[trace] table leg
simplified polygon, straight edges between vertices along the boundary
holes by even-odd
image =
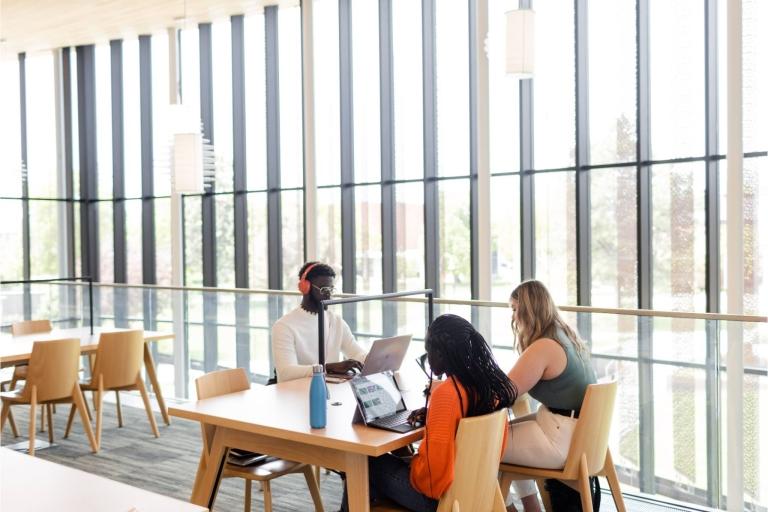
[[[205,455],[201,459],[198,472],[203,471],[202,476],[198,474],[195,480],[195,487],[190,501],[195,504],[212,509],[217,494],[218,488],[223,472],[228,450],[223,441],[223,436],[222,429],[217,428],[214,436],[210,454],[208,456],[206,461],[202,460]]]
[[[345,470],[350,511],[355,512],[366,512],[370,510],[369,495],[368,456],[349,453],[346,458],[346,466]]]
[[[151,383],[154,392],[163,418],[166,425],[170,425],[170,419],[157,377],[155,366],[148,344],[144,343],[144,363],[146,371]]]

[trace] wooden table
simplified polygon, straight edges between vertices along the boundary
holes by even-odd
[[[209,426],[212,431],[209,453],[202,453],[193,489],[191,502],[212,508],[229,448],[240,448],[346,472],[350,509],[355,511],[369,511],[368,456],[379,456],[422,438],[422,429],[403,434],[351,424],[356,406],[349,384],[328,384],[331,395],[328,405],[327,426],[323,429],[311,429],[309,423],[309,387],[311,379],[307,378],[269,386],[259,386],[247,391],[234,393],[170,408],[170,415],[200,422]],[[411,408],[423,406],[423,399],[419,393],[405,395]]]
[[[95,354],[98,347],[99,336],[100,332],[110,332],[125,331],[130,329],[112,328],[94,328],[94,334],[90,335],[90,328],[84,327],[82,328],[56,329],[48,333],[27,335],[14,337],[4,335],[0,337],[0,367],[10,366],[28,362],[30,358],[34,342],[70,338],[79,338],[81,343],[81,354]],[[173,338],[173,333],[150,331],[143,331],[145,343],[144,348],[144,365],[153,390],[166,425],[170,425],[170,417],[160,388],[154,363],[148,343],[160,340]]]
[[[74,510],[82,512],[164,512],[168,511],[185,512],[204,512],[205,508],[157,494],[62,465],[16,452],[5,448],[0,448],[0,510],[11,511],[44,512]]]

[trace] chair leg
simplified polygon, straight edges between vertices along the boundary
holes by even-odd
[[[506,499],[509,494],[511,485],[513,481],[512,475],[503,471],[499,480],[500,491],[503,498]]]
[[[104,394],[102,390],[103,386],[103,380],[101,375],[99,375],[98,389],[94,396],[96,400],[94,406],[96,418],[96,430],[95,434],[97,446],[101,447],[100,446],[102,437],[103,417],[102,404],[103,394]]]
[[[45,407],[47,413],[48,427],[48,433],[49,443],[52,444],[54,443],[54,428],[52,412],[53,408],[53,405],[49,403]]]
[[[582,454],[579,469],[579,475],[578,482],[583,512],[593,512],[592,503],[592,498],[587,463],[585,454]]]
[[[317,481],[318,485],[320,484],[320,478],[321,470],[320,466],[312,466],[313,473],[316,481]]]
[[[46,407],[42,404],[40,407],[40,423],[39,432],[42,432],[41,433],[45,431],[45,411]]]
[[[9,402],[2,402],[2,420],[0,420],[0,433],[4,428],[4,426],[7,418],[10,425],[13,436],[16,438],[18,437],[18,431],[14,420]]]
[[[554,512],[551,503],[550,495],[545,485],[545,479],[537,479],[536,482],[538,488],[542,503],[543,503],[545,512]]]
[[[99,446],[93,432],[88,415],[85,408],[85,399],[78,383],[76,383],[74,387],[72,396],[74,405],[76,406],[80,414],[82,423],[93,452],[98,454]]]
[[[272,504],[271,487],[269,481],[262,481],[262,484],[264,496],[264,512],[272,512]]]
[[[119,391],[115,390],[116,402],[116,407],[118,422],[118,427],[121,428],[123,427],[123,420],[121,407]]]
[[[0,412],[0,434],[4,428],[7,419],[11,419],[12,422],[12,417],[10,417],[10,403],[3,400],[2,404],[2,408]],[[14,431],[14,437],[18,437],[17,433],[15,430],[15,425],[11,422],[12,428],[13,433]]]
[[[244,512],[251,512],[252,490],[252,483],[250,479],[244,478],[245,485]]]
[[[36,418],[36,408],[37,404],[36,387],[33,384],[31,392],[30,405],[29,424],[28,429],[29,443],[29,447],[28,452],[30,456],[34,456],[35,454]]]
[[[619,481],[611,455],[610,449],[607,449],[605,464],[603,470],[603,471],[608,481],[611,492],[616,508],[618,512],[627,512],[621,491]]]
[[[75,414],[76,408],[77,407],[73,404],[72,403],[70,410],[67,421],[64,436],[63,436],[65,439],[68,438],[73,422]]]
[[[159,437],[159,433],[152,409],[151,408],[149,399],[147,391],[145,386],[141,378],[141,375],[137,375],[136,384],[140,392],[142,397],[149,422],[153,433],[156,438]]]
[[[324,510],[318,484],[313,470],[314,466],[304,466],[303,470],[302,470],[314,504],[316,512],[324,512]]]

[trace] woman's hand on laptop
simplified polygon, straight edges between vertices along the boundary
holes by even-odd
[[[419,427],[424,426],[426,419],[426,413],[427,409],[423,407],[411,412],[407,420],[409,424],[415,427]]]
[[[326,370],[328,374],[347,375],[353,376],[361,371],[363,366],[362,362],[350,359],[333,363],[326,363]]]

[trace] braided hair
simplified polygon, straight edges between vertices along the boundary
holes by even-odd
[[[517,397],[517,390],[514,384],[498,366],[487,343],[481,334],[465,319],[456,315],[444,314],[435,319],[428,329],[425,346],[428,353],[436,351],[443,363],[446,374],[455,377],[464,387],[469,401],[467,411],[467,417],[483,415],[512,405]]]

